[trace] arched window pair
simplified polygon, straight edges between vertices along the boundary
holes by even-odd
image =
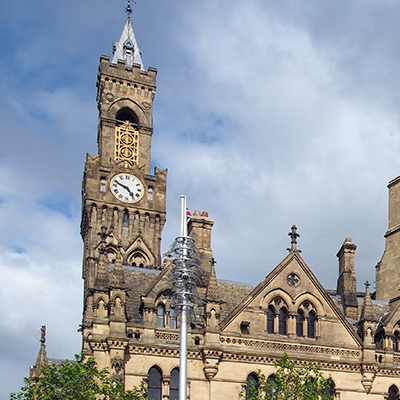
[[[148,393],[150,400],[163,400],[163,386],[162,373],[159,368],[154,366],[150,368],[148,375]],[[169,400],[179,400],[179,368],[174,368],[171,372],[169,388]]]
[[[166,327],[166,322],[167,324],[166,317],[165,306],[161,303],[157,306],[157,327],[161,328]],[[169,317],[169,327],[173,329],[177,329],[177,312],[176,308],[172,307],[170,308]]]
[[[283,335],[287,334],[287,322],[288,316],[287,305],[279,298],[277,298],[269,305],[267,313],[267,333],[278,333]]]
[[[254,394],[256,394],[259,389],[260,385],[260,382],[258,377],[256,373],[252,373],[248,375],[246,385],[246,398],[254,398]],[[271,399],[273,398],[273,394],[275,393],[277,389],[276,384],[276,379],[274,375],[270,375],[267,379],[267,388],[266,399]]]
[[[258,376],[254,372],[248,375],[246,383],[246,398],[254,398],[250,395],[255,394],[255,392],[259,389],[260,383]],[[274,375],[270,375],[267,379],[267,393],[266,399],[272,399],[274,394],[278,390],[277,383],[276,379]],[[329,378],[328,383],[326,390],[326,395],[324,396],[324,400],[333,399],[335,394],[335,385],[333,381]],[[398,397],[389,398],[387,400],[394,400],[394,399],[398,400]],[[392,388],[397,389],[393,385],[389,390],[389,395]]]
[[[298,310],[296,318],[296,335],[300,337],[305,336],[311,338],[316,338],[316,322],[317,320],[316,313],[313,306],[309,303],[305,301]]]

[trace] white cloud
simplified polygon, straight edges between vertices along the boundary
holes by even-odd
[[[295,222],[301,235],[299,242],[304,258],[325,286],[335,289],[338,265],[335,255],[347,235],[358,245],[356,256],[357,281],[374,280],[374,266],[383,252],[387,202],[386,183],[398,174],[399,135],[398,52],[398,3],[378,2],[289,3],[255,1],[169,2],[158,0],[136,5],[133,21],[145,62],[158,67],[158,90],[154,109],[153,162],[163,168],[168,167],[168,222],[164,232],[163,246],[165,251],[179,229],[179,194],[187,194],[190,209],[207,210],[215,221],[213,244],[219,278],[258,283],[285,255],[290,243],[287,233]],[[7,383],[0,391],[0,398],[7,398],[8,391],[17,389],[37,355],[40,324],[48,324],[48,352],[51,357],[70,357],[80,349],[79,334],[75,333],[81,317],[81,240],[79,236],[79,195],[85,152],[96,153],[96,68],[99,55],[111,49],[112,40],[119,37],[123,21],[123,0],[116,5],[103,1],[58,3],[43,2],[33,8],[29,2],[11,3],[1,18],[0,32],[10,46],[7,54],[0,55],[0,73],[8,78],[0,83],[3,96],[0,100],[1,135],[0,162],[0,295],[6,311],[1,323],[2,360],[0,366]]]

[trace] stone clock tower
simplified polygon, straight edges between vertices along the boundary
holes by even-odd
[[[160,269],[161,262],[160,249],[161,234],[166,218],[166,179],[167,171],[155,168],[154,175],[150,173],[151,142],[153,130],[152,109],[156,88],[156,69],[149,67],[146,72],[143,65],[140,51],[135,38],[130,19],[131,8],[128,4],[126,22],[120,40],[114,44],[113,59],[101,55],[97,83],[97,103],[99,111],[98,138],[98,155],[87,155],[82,188],[82,212],[81,233],[84,243],[83,276],[85,283],[85,307],[93,288],[108,287],[109,264],[154,269]]]

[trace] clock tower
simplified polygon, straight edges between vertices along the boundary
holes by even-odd
[[[147,72],[144,68],[140,50],[137,44],[130,19],[131,10],[128,4],[126,22],[119,42],[114,43],[113,57],[101,56],[97,80],[97,103],[99,112],[98,133],[98,155],[87,154],[82,187],[82,212],[81,233],[84,243],[83,276],[85,283],[85,302],[94,287],[109,286],[105,279],[108,275],[108,265],[112,264],[151,269],[160,269],[161,261],[160,248],[161,234],[166,218],[166,179],[167,171],[155,167],[153,175],[150,171],[151,142],[153,131],[152,112],[156,86],[156,69],[149,67]]]

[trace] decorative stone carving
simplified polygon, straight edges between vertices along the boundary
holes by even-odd
[[[372,385],[374,381],[376,375],[376,371],[375,368],[371,367],[369,368],[363,368],[362,371],[362,384],[366,392],[368,393],[371,391]]]
[[[209,381],[213,379],[218,372],[219,368],[219,363],[223,352],[219,351],[207,350],[203,349],[202,353],[204,366],[203,368],[205,376]]]

